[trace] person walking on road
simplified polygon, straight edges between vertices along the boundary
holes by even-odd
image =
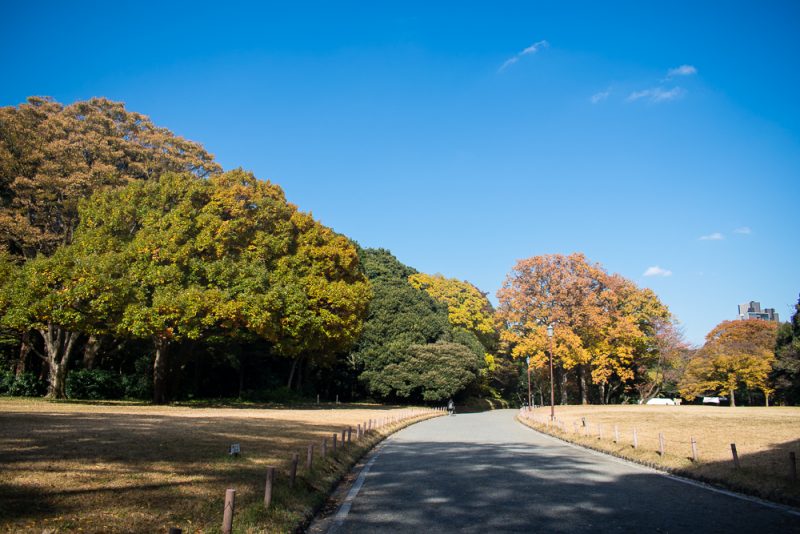
[[[448,402],[447,407],[449,415],[454,415],[455,410],[455,406],[453,401],[451,397]]]

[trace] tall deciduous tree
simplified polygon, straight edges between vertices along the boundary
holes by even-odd
[[[689,363],[680,385],[680,391],[683,396],[690,399],[708,393],[720,393],[727,392],[730,397],[730,406],[735,406],[735,392],[740,385],[763,391],[767,405],[772,389],[767,381],[775,356],[776,333],[778,326],[774,321],[746,320],[724,321],[715,327],[706,337],[706,341],[703,347]]]
[[[518,358],[530,358],[532,367],[542,368],[548,364],[548,355],[552,350],[555,364],[563,370],[562,377],[566,380],[566,371],[576,370],[582,403],[588,403],[590,381],[599,386],[601,402],[607,402],[614,391],[636,378],[637,361],[659,350],[658,332],[672,320],[669,312],[652,291],[640,289],[619,275],[609,275],[597,264],[590,264],[582,254],[540,256],[518,261],[498,293],[500,304],[498,315],[506,325],[500,337],[511,346],[512,355]],[[547,327],[553,325],[553,339],[547,337]],[[562,403],[566,389],[562,386]]]
[[[165,402],[168,349],[175,340],[199,339],[210,332],[234,334],[245,331],[269,341],[277,353],[294,358],[309,354],[324,354],[347,347],[357,337],[371,294],[368,282],[360,272],[356,247],[287,203],[280,188],[242,171],[233,171],[205,180],[189,174],[165,174],[161,179],[134,183],[124,188],[95,195],[82,206],[82,220],[75,246],[111,255],[124,265],[131,290],[116,327],[119,334],[152,340],[155,350],[153,365],[155,402]]]

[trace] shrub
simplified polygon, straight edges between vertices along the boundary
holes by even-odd
[[[7,395],[13,384],[15,380],[15,375],[10,371],[0,371],[0,395]]]
[[[27,397],[42,396],[46,391],[46,384],[33,373],[26,372],[16,377],[12,376],[7,389],[7,394],[13,396],[23,396]]]
[[[150,400],[152,397],[152,380],[147,375],[135,374],[123,375],[121,378],[121,384],[124,398],[146,400]]]
[[[124,392],[122,381],[119,376],[104,370],[92,370],[85,369],[74,371],[67,377],[66,386],[66,393],[69,398],[97,400],[108,399],[118,399],[122,397]]]

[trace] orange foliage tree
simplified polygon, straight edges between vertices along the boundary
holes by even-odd
[[[658,349],[657,336],[660,324],[672,322],[669,311],[650,290],[642,290],[619,275],[610,275],[598,264],[590,264],[582,254],[560,255],[556,254],[530,258],[518,261],[498,293],[500,304],[497,315],[505,325],[501,338],[512,346],[512,355],[519,358],[530,357],[531,366],[539,368],[548,364],[548,354],[552,347],[555,365],[559,366],[562,383],[562,402],[566,401],[567,372],[574,371],[577,376],[582,402],[588,403],[590,382],[598,385],[601,402],[607,402],[613,391],[634,379],[637,359]],[[547,336],[547,327],[552,324],[554,332],[552,341]]]

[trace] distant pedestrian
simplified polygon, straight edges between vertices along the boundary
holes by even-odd
[[[448,402],[447,407],[449,415],[454,415],[455,410],[455,406],[453,401],[451,397]]]

